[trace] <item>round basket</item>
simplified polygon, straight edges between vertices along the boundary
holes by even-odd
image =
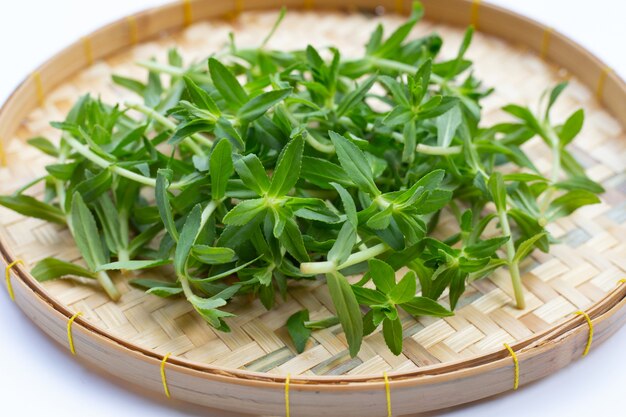
[[[48,255],[80,262],[79,254],[65,229],[1,209],[0,214],[0,258],[17,305],[47,334],[73,352],[78,360],[123,380],[176,399],[236,412],[266,415],[321,416],[373,416],[410,414],[449,407],[494,395],[554,373],[608,338],[626,321],[626,197],[626,142],[623,129],[626,124],[626,84],[592,55],[549,28],[505,10],[473,0],[423,0],[428,18],[417,31],[438,31],[452,50],[459,44],[463,27],[472,24],[480,31],[470,50],[479,76],[498,91],[485,102],[486,119],[493,121],[504,116],[497,109],[507,102],[533,103],[543,90],[563,78],[571,79],[570,88],[556,110],[561,117],[582,106],[588,119],[574,150],[590,177],[606,187],[602,204],[587,208],[551,226],[550,232],[561,241],[549,255],[536,253],[523,264],[523,281],[528,293],[528,307],[519,311],[512,306],[512,290],[505,272],[474,283],[460,301],[455,316],[442,319],[403,317],[404,349],[399,357],[389,353],[379,332],[366,337],[359,356],[351,360],[339,325],[316,332],[304,353],[297,355],[283,326],[289,316],[304,307],[320,318],[332,314],[332,303],[323,281],[291,286],[287,300],[267,312],[258,301],[234,303],[231,334],[215,332],[194,315],[187,303],[160,299],[128,286],[124,277],[115,278],[124,295],[116,304],[88,283],[68,280],[40,284],[28,273],[29,266]],[[111,73],[146,75],[132,65],[136,59],[165,56],[168,48],[177,44],[187,61],[199,60],[221,45],[233,29],[239,41],[255,43],[274,21],[276,8],[286,4],[291,12],[275,37],[273,47],[291,49],[312,44],[338,44],[344,54],[359,50],[377,21],[393,27],[410,8],[409,0],[353,0],[341,11],[332,0],[185,0],[138,14],[112,24],[80,40],[45,63],[22,83],[0,110],[0,154],[6,166],[0,170],[0,193],[7,194],[42,172],[47,159],[25,145],[24,140],[35,135],[56,136],[47,122],[61,119],[78,96],[87,92],[98,93],[107,101],[120,101],[125,95],[109,81]],[[539,168],[549,170],[549,161],[533,141],[528,148]]]

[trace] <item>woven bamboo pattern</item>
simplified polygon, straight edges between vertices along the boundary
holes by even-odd
[[[458,305],[455,316],[442,319],[403,317],[404,350],[398,357],[388,352],[380,331],[367,337],[357,358],[350,359],[346,342],[339,326],[313,332],[313,339],[304,353],[297,355],[284,327],[287,317],[303,308],[309,309],[313,321],[334,314],[331,300],[323,281],[304,282],[290,287],[288,299],[269,312],[257,301],[241,299],[229,310],[238,316],[229,321],[232,333],[218,333],[205,324],[188,303],[148,295],[127,285],[125,277],[115,277],[124,297],[116,304],[86,280],[65,280],[47,283],[43,287],[50,297],[82,315],[89,323],[142,348],[200,363],[279,375],[355,375],[413,371],[425,366],[454,362],[503,349],[503,343],[511,344],[547,330],[605,297],[626,274],[626,134],[618,122],[598,105],[596,91],[590,90],[563,70],[551,66],[532,53],[477,32],[468,56],[475,61],[477,75],[490,86],[497,86],[496,93],[484,101],[486,122],[508,120],[498,108],[510,102],[536,104],[543,90],[566,78],[571,84],[555,108],[554,120],[562,120],[580,106],[587,112],[585,126],[572,151],[592,178],[606,187],[602,204],[588,207],[550,226],[550,232],[562,242],[554,247],[549,255],[537,252],[522,265],[528,307],[519,311],[512,305],[512,290],[508,273],[502,269],[486,279],[472,283]],[[62,120],[74,101],[83,93],[99,94],[107,103],[135,99],[111,83],[111,73],[144,79],[146,71],[133,65],[134,61],[155,57],[163,62],[170,47],[177,46],[187,62],[199,61],[226,44],[229,32],[234,31],[238,45],[257,45],[260,34],[267,33],[277,17],[275,12],[245,12],[233,20],[218,20],[193,24],[181,32],[165,35],[95,64],[42,99],[43,105],[31,113],[5,147],[8,166],[0,170],[0,193],[6,194],[45,172],[46,157],[23,141],[38,134],[58,141],[58,132],[49,127],[49,121]],[[347,56],[360,53],[376,23],[381,22],[390,30],[404,21],[401,17],[291,11],[270,43],[270,48],[303,48],[309,43],[319,46],[334,44]],[[21,216],[0,207],[0,233],[16,258],[23,259],[27,267],[48,256],[81,263],[80,256],[67,231],[59,226]],[[435,30],[445,39],[443,57],[452,57],[462,38],[462,29],[421,22],[414,36]],[[527,144],[536,166],[547,173],[551,160],[538,138]],[[148,271],[141,276],[162,278],[162,271]],[[444,216],[441,232],[452,226]]]

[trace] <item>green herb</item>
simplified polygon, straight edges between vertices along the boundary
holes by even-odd
[[[544,97],[539,115],[515,103],[504,107],[514,120],[490,126],[481,123],[481,100],[492,92],[471,74],[472,62],[465,58],[473,33],[467,30],[456,56],[449,60],[438,59],[443,41],[435,34],[416,39],[408,38],[424,11],[417,2],[408,21],[386,37],[381,25],[374,31],[361,58],[345,59],[336,48],[275,51],[265,46],[274,29],[258,48],[242,49],[233,45],[202,63],[185,67],[179,54],[171,50],[167,64],[151,61],[139,63],[149,71],[145,81],[115,76],[112,81],[138,95],[138,102],[111,105],[89,96],[81,97],[63,121],[52,124],[62,132],[58,145],[40,136],[28,142],[54,159],[45,176],[27,183],[13,195],[0,197],[1,204],[21,214],[68,226],[87,267],[45,258],[31,271],[41,281],[71,276],[96,279],[113,300],[121,296],[108,275],[111,271],[169,268],[170,281],[134,280],[130,283],[160,297],[184,297],[210,326],[228,332],[228,301],[239,295],[256,295],[268,309],[285,297],[290,282],[325,275],[336,315],[310,322],[307,310],[296,313],[286,321],[297,352],[302,352],[316,329],[341,325],[350,355],[357,355],[363,338],[382,325],[384,340],[394,354],[401,354],[403,316],[450,316],[469,283],[505,266],[510,273],[518,308],[525,307],[519,264],[537,248],[546,252],[555,240],[545,226],[585,205],[597,203],[602,187],[588,178],[567,147],[582,129],[584,114],[580,109],[560,124],[552,122],[551,110],[566,85],[559,84]],[[552,171],[544,178],[524,151],[524,143],[538,135],[552,155]],[[457,219],[458,230],[444,237],[437,226],[443,210]],[[33,185],[44,182],[45,192],[41,201],[27,194]],[[349,276],[361,273],[363,278],[353,284]]]

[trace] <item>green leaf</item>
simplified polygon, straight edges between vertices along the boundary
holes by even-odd
[[[209,70],[214,85],[226,102],[228,106],[237,109],[241,108],[248,100],[248,95],[232,73],[220,62],[214,58],[209,58],[208,62]]]
[[[568,82],[566,81],[558,84],[553,88],[550,94],[548,103],[546,109],[546,115],[547,117],[552,107],[565,88],[568,86]]]
[[[211,265],[218,264],[223,264],[231,262],[236,259],[236,253],[232,249],[223,247],[213,247],[205,245],[193,245],[191,254],[202,263]]]
[[[435,301],[429,298],[417,296],[411,300],[401,304],[401,307],[408,313],[414,316],[424,316],[445,317],[454,315],[455,314],[445,308]]]
[[[183,293],[183,289],[182,288],[174,287],[153,287],[146,291],[147,294],[155,295],[159,297],[166,298],[172,296],[178,295]]]
[[[356,228],[349,222],[345,222],[342,227],[335,242],[329,251],[327,257],[328,260],[333,262],[337,265],[341,265],[349,257],[356,242],[357,237]]]
[[[296,135],[285,147],[279,156],[268,193],[272,197],[280,197],[286,195],[295,185],[299,179],[304,143],[303,135]]]
[[[571,115],[560,129],[558,135],[559,137],[560,145],[562,148],[566,146],[578,135],[581,130],[583,126],[585,114],[583,109],[579,109]]]
[[[369,271],[373,281],[377,289],[386,294],[390,293],[396,285],[395,276],[395,272],[393,268],[383,261],[376,259],[370,259],[368,262],[369,267]]]
[[[462,115],[458,106],[456,106],[451,109],[440,116],[436,118],[437,134],[437,146],[445,148],[449,147],[455,134],[457,128],[462,122]]]
[[[488,183],[488,187],[495,205],[498,212],[506,211],[506,195],[507,195],[502,174],[499,172],[495,172],[491,174]]]
[[[371,306],[369,307],[387,305],[389,300],[387,298],[383,293],[377,290],[372,289],[353,285],[352,289],[356,297],[359,304],[364,305]]]
[[[402,354],[402,340],[403,342],[402,325],[400,319],[391,320],[387,318],[383,322],[383,333],[384,339],[387,345],[393,354],[398,355]]]
[[[545,233],[539,233],[527,239],[520,243],[517,249],[514,257],[512,262],[518,263],[531,253],[535,247],[535,244],[547,234]]]
[[[363,321],[358,303],[350,285],[346,278],[338,272],[334,272],[326,274],[329,291],[347,341],[349,350],[351,357],[355,357],[359,351],[361,346],[363,334]]]
[[[308,156],[304,155],[302,159],[302,165],[300,174],[301,178],[323,189],[331,189],[330,184],[334,182],[345,186],[349,186],[353,183],[343,169],[338,165],[323,159]]]
[[[550,205],[546,215],[551,221],[569,215],[578,209],[586,205],[598,204],[602,201],[593,193],[585,190],[572,190],[554,200]]]
[[[253,154],[249,154],[236,160],[234,167],[244,184],[250,189],[257,193],[257,195],[263,195],[270,189],[270,181],[264,168],[261,162],[257,156]]]
[[[354,201],[352,197],[349,193],[344,187],[337,183],[332,183],[331,181],[330,185],[335,188],[339,195],[342,201],[344,211],[346,215],[347,219],[352,225],[355,230],[358,226],[358,218],[356,208]]]
[[[239,203],[229,211],[223,219],[224,224],[241,226],[249,222],[267,208],[266,203],[264,199],[255,199],[253,200],[244,200]]]
[[[308,262],[310,259],[304,244],[301,232],[297,224],[293,218],[286,218],[283,232],[280,236],[279,241],[292,256],[300,262]]]
[[[172,263],[172,259],[159,259],[157,260],[139,260],[121,261],[113,262],[101,265],[96,268],[96,271],[115,270],[140,270],[152,268],[170,264]]]
[[[32,146],[44,153],[55,158],[59,156],[59,151],[55,145],[47,139],[43,137],[33,137],[35,138],[27,139],[27,143]]]
[[[469,256],[475,258],[479,258],[490,257],[494,255],[497,250],[509,240],[508,235],[503,237],[498,237],[480,241],[476,243],[467,246],[463,248],[464,253]]]
[[[186,266],[189,255],[198,234],[201,223],[201,216],[202,210],[200,204],[196,204],[193,208],[186,220],[182,229],[176,248],[174,256],[174,265],[177,275],[182,276],[186,275]]]
[[[219,140],[211,152],[209,168],[211,180],[211,191],[213,200],[218,201],[224,197],[227,187],[229,177],[233,174],[234,170],[232,159],[232,146],[230,142],[226,140]]]
[[[530,129],[535,133],[540,134],[543,130],[540,125],[540,124],[532,113],[528,108],[517,105],[510,104],[502,108],[504,111],[512,115],[525,122]]]
[[[255,120],[267,112],[272,107],[283,100],[291,94],[292,90],[291,88],[285,88],[287,89],[276,90],[263,93],[253,98],[247,102],[238,110],[237,117],[243,122],[248,123]]]
[[[362,102],[368,92],[376,81],[378,76],[376,74],[369,77],[359,85],[355,88],[350,90],[350,92],[343,97],[336,109],[337,117],[341,117],[355,108],[358,104]]]
[[[53,280],[67,276],[77,276],[86,278],[95,279],[95,274],[88,270],[78,265],[53,258],[45,258],[37,263],[30,272],[38,282],[43,282]]]
[[[388,229],[391,220],[394,208],[393,205],[389,205],[384,210],[380,211],[369,218],[366,224],[369,228],[377,230]]]
[[[91,270],[95,270],[99,266],[108,263],[108,258],[105,254],[98,229],[94,217],[89,209],[84,202],[80,194],[74,193],[72,200],[71,216],[72,230],[77,245],[83,257]]]
[[[158,169],[155,190],[155,196],[159,213],[165,227],[167,231],[174,241],[178,241],[179,236],[174,219],[167,190],[169,186],[169,181],[173,175],[171,170]]]
[[[417,290],[417,276],[414,271],[411,270],[404,275],[404,277],[398,283],[388,294],[389,299],[396,304],[402,304],[408,302],[414,298]]]
[[[334,132],[329,131],[330,137],[334,145],[341,165],[347,174],[352,180],[362,191],[375,195],[380,194],[374,182],[371,168],[363,152],[354,144],[344,137]]]
[[[208,93],[197,85],[192,79],[187,76],[183,77],[186,87],[187,91],[191,98],[193,103],[201,109],[205,110],[209,112],[214,116],[219,117],[221,113],[219,109],[216,104]]]
[[[313,331],[305,326],[305,322],[309,320],[309,314],[308,310],[302,310],[289,317],[287,321],[287,329],[296,349],[296,353],[301,353],[305,350],[307,342]]]
[[[18,195],[16,196],[0,196],[0,205],[1,205],[18,213],[23,215],[61,224],[65,224],[66,220],[65,216],[61,210],[49,204],[40,201],[32,197],[24,195]]]

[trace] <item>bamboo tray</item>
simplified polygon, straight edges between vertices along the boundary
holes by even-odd
[[[497,88],[497,94],[485,101],[485,116],[490,122],[505,117],[497,109],[507,102],[534,103],[545,88],[566,77],[572,82],[556,111],[561,117],[582,106],[588,116],[575,153],[591,178],[602,183],[607,190],[600,205],[589,207],[553,225],[550,232],[562,241],[549,255],[537,253],[522,266],[529,307],[516,311],[511,302],[512,289],[504,271],[475,283],[461,300],[455,316],[443,319],[403,317],[404,351],[398,358],[387,351],[379,332],[367,337],[358,358],[350,359],[340,327],[317,331],[304,354],[296,355],[283,326],[288,316],[306,306],[315,318],[330,315],[333,306],[321,281],[291,287],[288,300],[269,313],[257,302],[240,301],[232,310],[238,317],[231,321],[232,334],[215,333],[196,317],[187,303],[164,301],[127,286],[123,277],[116,277],[124,296],[117,304],[87,283],[71,280],[39,284],[28,274],[29,266],[48,255],[80,263],[80,257],[67,232],[60,227],[0,209],[0,261],[7,269],[17,305],[48,335],[67,348],[69,325],[77,360],[164,396],[164,378],[171,398],[249,414],[286,415],[286,405],[293,416],[379,416],[411,414],[458,405],[513,389],[518,374],[520,386],[555,372],[611,336],[626,320],[626,181],[626,84],[586,50],[549,28],[505,10],[478,1],[454,0],[424,0],[428,20],[419,25],[418,32],[439,31],[450,51],[458,46],[464,25],[474,24],[479,32],[470,50],[480,77]],[[392,14],[409,12],[410,0],[354,0],[340,12],[332,0],[187,0],[128,17],[87,36],[49,60],[22,83],[0,110],[0,154],[6,167],[0,169],[0,194],[9,193],[42,171],[47,159],[25,145],[23,140],[36,135],[56,136],[47,122],[61,119],[80,93],[99,93],[105,101],[121,101],[124,93],[110,83],[111,71],[137,77],[145,75],[131,64],[137,59],[164,56],[168,48],[177,44],[188,61],[201,59],[223,44],[230,30],[235,30],[239,44],[252,43],[273,24],[276,9],[285,3],[292,11],[273,40],[273,47],[290,48],[337,43],[344,54],[359,50],[378,20],[391,28],[403,20]],[[534,141],[529,149],[538,168],[549,170],[549,162]],[[509,343],[517,362],[502,344]]]

